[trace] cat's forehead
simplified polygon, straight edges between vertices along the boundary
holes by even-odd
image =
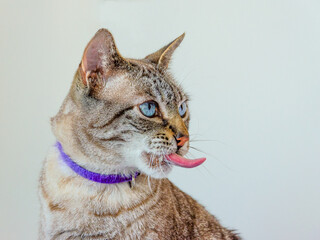
[[[141,91],[152,99],[159,101],[164,104],[169,105],[177,105],[182,101],[186,100],[186,95],[183,91],[181,87],[177,84],[173,77],[167,72],[161,72],[152,65],[147,63],[139,62],[139,64],[133,74],[132,73],[133,80],[135,83],[136,89]]]

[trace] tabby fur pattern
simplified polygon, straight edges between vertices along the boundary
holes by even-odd
[[[41,171],[39,192],[41,205],[41,215],[39,236],[41,240],[64,239],[117,239],[121,240],[138,239],[200,239],[225,240],[240,239],[234,232],[221,226],[215,217],[208,213],[205,208],[170,182],[166,177],[173,165],[166,162],[163,156],[174,152],[184,156],[189,150],[189,141],[181,147],[177,147],[177,134],[187,135],[190,116],[189,111],[182,118],[177,111],[179,104],[188,101],[188,97],[167,70],[172,54],[184,38],[184,34],[156,52],[141,60],[127,59],[121,56],[109,31],[105,29],[100,29],[85,48],[82,60],[76,72],[71,88],[58,113],[51,121],[54,135],[62,145],[65,152],[79,165],[91,171],[103,174],[120,174],[130,175],[137,171],[141,172],[132,188],[127,182],[115,184],[103,184],[90,181],[76,174],[62,161],[56,148],[52,147],[45,160]],[[140,113],[139,104],[152,100],[158,103],[158,117],[149,118]]]

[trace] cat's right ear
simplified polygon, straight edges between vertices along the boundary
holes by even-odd
[[[79,68],[80,73],[82,81],[85,86],[89,88],[93,86],[97,86],[98,83],[106,81],[109,76],[112,76],[112,74],[118,66],[126,62],[124,58],[120,54],[117,48],[113,37],[111,33],[106,29],[100,29],[90,41],[86,47]]]
[[[164,47],[157,51],[145,57],[145,59],[156,65],[159,69],[167,69],[171,59],[173,53],[176,49],[181,43],[184,38],[185,34],[186,33],[184,33]]]

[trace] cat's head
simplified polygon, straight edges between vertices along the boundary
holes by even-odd
[[[184,34],[156,52],[140,60],[128,59],[121,56],[109,31],[101,28],[90,41],[85,49],[81,62],[77,71],[69,94],[59,112],[52,120],[54,132],[57,138],[65,147],[68,154],[72,157],[76,157],[84,166],[100,172],[127,173],[138,171],[157,178],[164,177],[170,172],[173,163],[187,167],[192,167],[192,163],[181,158],[189,151],[189,137],[188,128],[190,116],[188,108],[188,97],[167,71],[170,60],[173,53],[183,40]]]

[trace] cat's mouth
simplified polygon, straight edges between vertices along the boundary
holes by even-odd
[[[142,155],[145,161],[150,168],[159,168],[168,167],[172,164],[170,162],[166,160],[165,155],[158,155],[150,153],[144,152],[143,151]]]
[[[175,153],[173,153],[166,155],[156,155],[149,153],[144,152],[143,155],[144,159],[146,160],[148,165],[152,168],[157,168],[169,166],[172,164],[178,166],[186,168],[191,168],[196,167],[202,164],[206,159],[207,158],[189,159],[181,156]]]

